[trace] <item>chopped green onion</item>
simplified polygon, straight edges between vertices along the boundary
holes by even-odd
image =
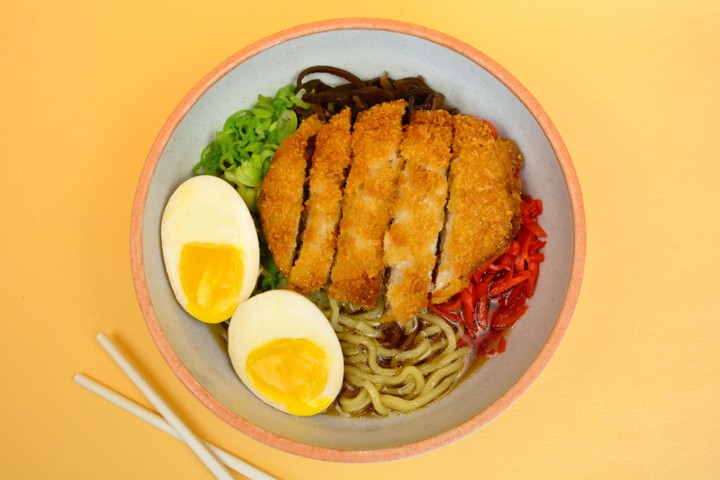
[[[257,196],[258,190],[254,188],[248,187],[244,185],[240,184],[236,189],[241,197],[248,206],[251,214],[255,215],[257,212]]]
[[[222,131],[216,133],[215,138],[202,152],[200,160],[192,170],[195,175],[210,174],[222,177],[236,188],[241,187],[258,188],[269,168],[269,164],[279,144],[296,130],[298,125],[298,119],[293,107],[308,108],[308,104],[301,100],[304,91],[295,92],[294,85],[288,84],[277,91],[275,97],[259,95],[257,103],[250,110],[240,110],[227,118]]]

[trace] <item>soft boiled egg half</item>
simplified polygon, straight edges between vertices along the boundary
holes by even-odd
[[[264,402],[282,411],[299,416],[309,416],[325,411],[339,393],[343,379],[343,356],[339,341],[327,318],[317,306],[304,296],[288,290],[272,290],[255,296],[244,302],[237,308],[230,322],[228,337],[228,346],[230,358],[235,371],[245,385]]]
[[[161,239],[164,263],[173,292],[180,305],[192,316],[206,323],[218,323],[229,319],[240,303],[249,297],[254,289],[259,271],[259,244],[256,229],[249,210],[240,196],[229,184],[217,177],[203,175],[191,178],[180,185],[171,196],[164,210],[161,223]]]

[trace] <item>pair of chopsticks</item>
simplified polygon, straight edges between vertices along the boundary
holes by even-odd
[[[97,337],[99,343],[158,411],[160,415],[143,407],[86,376],[80,373],[74,375],[74,381],[85,388],[170,435],[186,443],[215,476],[217,479],[231,480],[235,478],[225,466],[253,480],[269,480],[273,477],[220,448],[215,446],[196,436],[175,413],[122,354],[104,333],[100,333]]]

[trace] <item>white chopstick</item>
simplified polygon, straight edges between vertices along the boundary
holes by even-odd
[[[143,407],[92,379],[78,372],[74,377],[74,381],[81,386],[157,428],[179,440],[183,440],[163,417]],[[232,454],[208,442],[203,440],[209,449],[213,451],[224,464],[230,468],[252,480],[276,480],[272,476],[236,457]]]
[[[210,451],[204,443],[188,428],[120,352],[104,333],[100,333],[96,338],[102,346],[157,410],[173,428],[187,445],[194,451],[199,458],[219,480],[234,480],[233,476],[225,467],[214,453]]]

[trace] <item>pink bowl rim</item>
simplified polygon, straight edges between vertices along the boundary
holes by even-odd
[[[553,123],[537,101],[522,84],[500,65],[478,50],[448,35],[418,25],[394,20],[374,18],[340,18],[308,23],[284,30],[259,40],[234,54],[214,68],[189,91],[167,119],[152,145],[141,173],[136,191],[132,210],[130,243],[132,275],[140,308],[151,335],[162,355],[181,382],[212,412],[243,433],[263,443],[287,452],[314,459],[339,462],[377,462],[401,459],[429,452],[463,438],[490,422],[518,399],[537,378],[556,350],[568,327],[579,296],[586,256],[586,231],[584,207],[578,179],[568,151]],[[144,267],[142,230],[143,216],[151,179],[161,155],[173,132],[185,115],[205,92],[227,73],[245,61],[278,44],[301,37],[336,30],[381,30],[415,36],[443,46],[464,56],[488,71],[514,93],[537,120],[556,155],[568,189],[573,217],[574,248],[572,265],[567,293],[556,323],[547,341],[529,368],[508,391],[487,408],[469,420],[444,433],[410,444],[375,450],[345,450],[313,446],[279,436],[256,426],[236,415],[205,390],[184,365],[168,341],[157,318],[151,302]]]

